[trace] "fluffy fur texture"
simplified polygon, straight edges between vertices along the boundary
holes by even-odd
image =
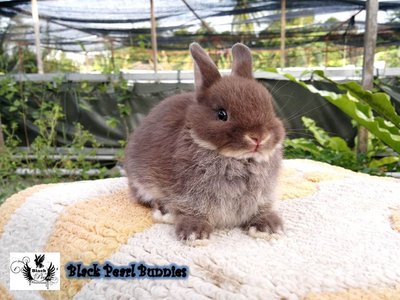
[[[177,237],[184,240],[208,238],[213,228],[230,228],[238,226],[256,229],[263,232],[275,232],[283,226],[280,218],[272,211],[277,177],[282,159],[281,143],[284,137],[284,127],[274,112],[270,93],[252,78],[252,66],[250,49],[241,44],[236,44],[232,49],[234,59],[231,76],[222,77],[210,58],[198,44],[192,44],[190,50],[195,63],[195,92],[177,95],[167,98],[154,108],[130,137],[126,150],[125,168],[129,181],[129,185],[136,199],[157,209],[164,214],[171,214],[175,219]],[[222,109],[227,115],[227,120],[221,120],[218,116]]]

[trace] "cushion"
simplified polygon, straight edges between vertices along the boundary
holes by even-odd
[[[400,179],[377,177],[357,173],[313,160],[285,160],[279,183],[279,199],[276,203],[276,209],[284,219],[285,231],[279,235],[268,235],[257,238],[238,228],[230,230],[216,230],[206,243],[186,244],[176,238],[173,225],[154,223],[150,209],[132,201],[128,190],[126,177],[35,186],[11,196],[0,208],[0,299],[166,299],[283,299],[397,299],[400,294]],[[61,269],[60,291],[9,291],[10,271],[10,262],[10,252],[36,252],[60,252]],[[87,279],[70,279],[64,267],[70,262],[81,262],[88,265],[94,262],[125,266],[133,262],[142,262],[149,266],[165,266],[171,264],[188,267],[188,275],[186,279]]]

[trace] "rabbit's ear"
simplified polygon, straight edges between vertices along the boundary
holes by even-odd
[[[194,60],[194,66],[195,86],[197,91],[201,89],[210,87],[214,82],[218,80],[221,76],[215,64],[208,55],[198,43],[192,43],[189,48],[192,56]]]
[[[250,79],[253,78],[252,71],[252,59],[251,52],[249,48],[243,44],[239,43],[236,43],[232,48],[233,61],[232,70],[232,75],[235,75]]]

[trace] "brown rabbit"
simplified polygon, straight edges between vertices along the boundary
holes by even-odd
[[[232,49],[233,59],[232,75],[222,77],[211,59],[196,42],[189,46],[195,65],[195,92],[179,94],[166,99],[154,107],[129,139],[125,155],[125,166],[131,191],[138,201],[159,210],[165,216],[174,217],[168,221],[175,223],[178,239],[189,240],[208,238],[214,228],[231,228],[237,226],[259,232],[275,232],[283,227],[281,219],[272,209],[282,156],[282,143],[285,133],[282,123],[274,112],[271,94],[253,78],[251,52],[244,44],[235,44]]]

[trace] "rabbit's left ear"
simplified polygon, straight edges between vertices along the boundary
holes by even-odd
[[[243,44],[239,43],[236,43],[232,48],[233,61],[232,70],[232,75],[240,76],[246,78],[252,79],[253,78],[252,69],[252,59],[251,52],[249,48]]]
[[[215,64],[209,56],[200,45],[196,43],[192,43],[189,48],[192,56],[194,60],[194,67],[195,83],[196,91],[198,91],[209,88],[213,84],[222,77],[221,76]]]

